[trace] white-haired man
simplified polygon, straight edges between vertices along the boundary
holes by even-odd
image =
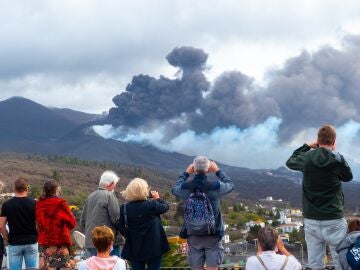
[[[118,201],[114,193],[115,187],[120,178],[112,171],[105,171],[100,178],[98,189],[89,195],[84,205],[81,217],[80,224],[82,231],[85,231],[85,239],[86,257],[96,256],[97,251],[92,242],[92,231],[95,227],[104,225],[111,228],[116,236],[111,254],[120,257],[120,248],[121,238],[120,234],[116,234],[116,229],[115,225],[119,217],[120,211]]]
[[[186,238],[189,246],[188,257],[189,264],[193,270],[198,270],[202,269],[206,263],[208,270],[217,270],[223,259],[223,248],[221,244],[221,240],[224,235],[224,226],[220,210],[221,210],[220,201],[221,197],[232,191],[234,187],[233,183],[227,175],[219,169],[218,165],[214,161],[210,161],[205,156],[197,156],[193,162],[179,178],[172,189],[172,193],[176,196],[188,202],[189,197],[196,192],[205,193],[210,202],[214,218],[214,229],[209,233],[204,234],[188,231],[186,224],[182,229],[179,235],[183,238]],[[218,177],[218,181],[208,181],[207,174],[213,172]],[[188,182],[188,179],[191,173],[196,175]]]

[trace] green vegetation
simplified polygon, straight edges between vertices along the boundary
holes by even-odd
[[[255,221],[262,221],[265,219],[259,215],[255,213],[247,212],[231,212],[227,215],[226,222],[226,223],[230,225],[234,225],[240,227],[244,225],[246,223],[252,220]]]
[[[187,267],[189,266],[187,262],[186,256],[185,254],[177,253],[178,245],[176,244],[170,244],[170,250],[166,253],[164,255],[162,261],[162,267]]]

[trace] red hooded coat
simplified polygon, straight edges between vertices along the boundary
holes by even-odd
[[[52,197],[37,201],[36,206],[36,218],[38,233],[38,244],[45,246],[53,246],[70,245],[72,244],[70,234],[72,229],[75,227],[76,223],[75,219],[68,205],[64,199],[56,197]]]

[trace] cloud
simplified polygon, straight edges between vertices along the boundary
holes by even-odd
[[[84,108],[79,97],[76,103],[70,103],[58,97],[63,93],[63,84],[73,86],[75,94],[87,99],[89,92],[76,87],[84,81],[104,74],[114,81],[119,81],[118,77],[125,78],[117,85],[118,89],[124,89],[134,74],[149,74],[154,77],[162,75],[169,77],[175,73],[175,68],[168,65],[163,57],[173,48],[182,45],[191,45],[202,49],[211,55],[208,62],[212,68],[204,72],[212,80],[225,70],[238,70],[259,80],[267,69],[274,65],[280,66],[285,59],[297,53],[301,48],[314,49],[321,44],[336,43],[337,35],[343,35],[349,28],[351,33],[356,33],[358,29],[358,13],[360,2],[352,1],[345,5],[339,5],[338,1],[288,1],[272,0],[267,2],[226,0],[221,2],[200,0],[195,3],[189,0],[175,0],[170,2],[163,0],[118,1],[110,0],[105,3],[99,0],[83,1],[64,0],[34,1],[15,0],[0,2],[0,79],[2,86],[0,93],[0,99],[13,95],[23,94],[12,82],[39,74],[52,78],[61,78],[53,80],[52,91],[24,84],[24,88],[32,87],[31,94],[46,105],[54,105],[62,107],[71,105],[73,109]],[[103,98],[98,90],[91,94],[94,100]],[[110,95],[107,103],[103,103],[99,111],[108,109]],[[102,84],[101,79],[94,84]]]
[[[6,99],[15,96],[22,96],[33,100],[36,102],[52,107],[63,107],[88,112],[97,113],[101,113],[105,107],[109,108],[112,102],[110,97],[118,93],[118,85],[126,80],[120,77],[115,79],[105,74],[98,74],[88,77],[82,77],[81,79],[65,80],[60,76],[41,74],[33,74],[17,78],[6,80],[0,80],[1,98]]]

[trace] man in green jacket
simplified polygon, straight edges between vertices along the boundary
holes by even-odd
[[[325,245],[329,245],[331,253],[336,269],[341,269],[335,248],[345,236],[347,231],[347,224],[344,215],[344,196],[342,190],[341,181],[347,182],[351,180],[353,176],[350,168],[342,155],[335,151],[336,132],[333,126],[325,125],[319,129],[317,141],[305,144],[301,147],[295,150],[286,163],[288,168],[303,172],[303,210],[305,233],[305,239],[307,243],[308,257],[308,264],[311,269],[324,269]]]

